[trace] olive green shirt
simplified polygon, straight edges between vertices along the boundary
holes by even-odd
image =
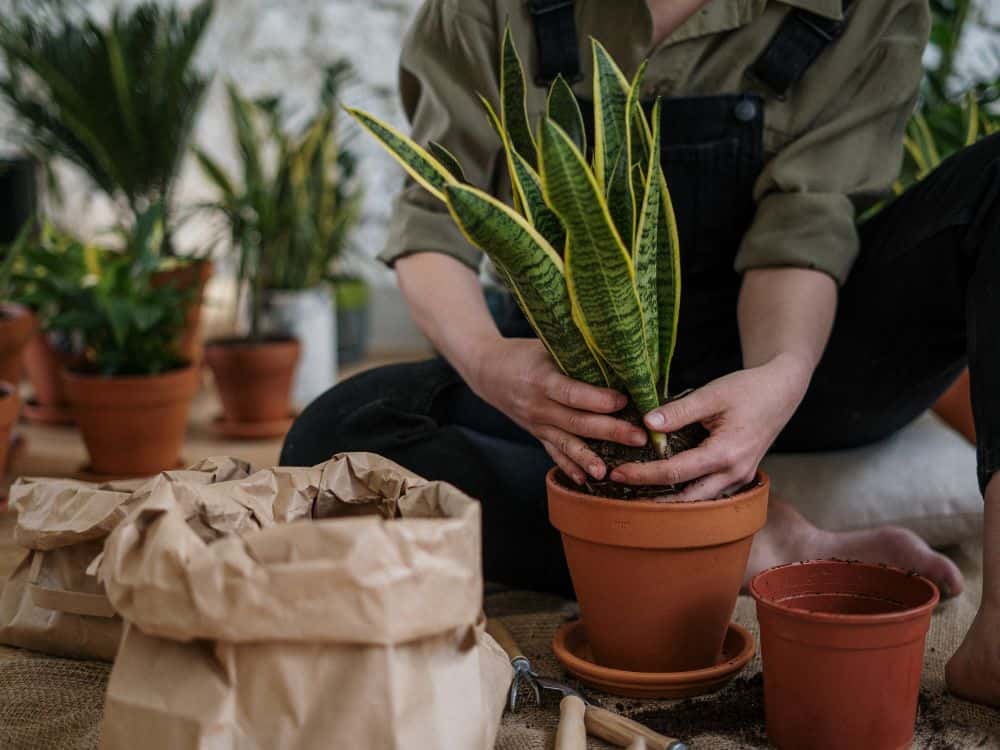
[[[754,188],[755,217],[736,255],[735,270],[782,266],[815,268],[844,283],[860,249],[855,216],[888,194],[901,165],[903,132],[914,106],[922,74],[921,58],[931,24],[926,0],[859,0],[852,5],[844,34],[825,50],[782,100],[746,81],[744,73],[770,42],[786,14],[797,6],[831,18],[843,18],[841,0],[713,0],[651,50],[652,20],[645,0],[577,0],[575,11],[585,78],[573,88],[588,99],[592,84],[588,37],[600,39],[629,77],[647,56],[646,94],[667,97],[755,92],[765,97],[764,135],[765,167]],[[477,94],[499,101],[497,67],[501,35],[507,17],[530,80],[538,66],[533,25],[524,0],[426,0],[406,36],[401,57],[400,91],[416,142],[438,141],[458,157],[470,181],[509,202],[510,188],[498,140],[482,110]],[[444,207],[411,182],[398,197],[383,258],[389,265],[409,254],[427,251],[446,253],[479,270],[483,255],[463,238]],[[545,107],[545,89],[529,85],[528,116],[536,123]]]

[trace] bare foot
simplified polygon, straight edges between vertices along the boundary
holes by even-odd
[[[961,572],[949,558],[936,552],[913,532],[896,526],[883,526],[871,529],[843,532],[824,531],[814,526],[796,510],[786,503],[772,498],[769,505],[767,524],[755,537],[744,581],[744,589],[758,572],[773,566],[802,560],[835,558],[887,564],[920,573],[938,585],[943,599],[962,593],[964,584]]]
[[[947,688],[957,696],[970,701],[1000,708],[1000,612],[1000,607],[983,604],[963,642],[947,664],[945,673]]]

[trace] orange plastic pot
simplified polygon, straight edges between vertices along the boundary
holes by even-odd
[[[63,371],[64,388],[91,459],[87,472],[98,475],[132,477],[150,476],[177,467],[184,439],[190,406],[199,386],[199,371],[194,365],[162,374],[149,376],[122,376],[110,377]]]
[[[300,355],[300,345],[296,340],[289,338],[254,341],[243,339],[218,340],[207,343],[205,354],[206,362],[212,370],[227,420],[234,423],[255,423],[288,419],[291,414],[290,396],[295,372]]]
[[[157,272],[152,281],[154,288],[170,284],[183,291],[190,292],[191,296],[188,302],[184,327],[181,334],[177,349],[178,356],[184,361],[199,363],[203,355],[203,346],[201,334],[201,317],[205,288],[214,271],[214,264],[209,259],[198,259],[169,270]]]
[[[23,358],[25,348],[34,335],[37,327],[37,322],[33,314],[25,307],[20,304],[0,304],[0,380],[17,386],[20,382],[24,365]]]
[[[6,466],[12,431],[18,419],[20,407],[20,401],[16,390],[10,382],[0,382],[0,476],[6,472]]]
[[[719,658],[746,567],[754,535],[766,522],[769,482],[762,472],[756,486],[730,498],[694,503],[607,500],[572,489],[560,479],[561,474],[554,468],[547,476],[549,520],[561,532],[564,549],[593,657],[600,666],[635,672],[678,672],[712,667]]]
[[[910,747],[914,731],[925,640],[933,610],[939,599],[938,589],[926,578],[890,567],[843,561],[812,561],[773,568],[757,575],[751,584],[761,630],[767,737],[782,750],[840,750],[853,747],[869,750],[899,750]]]

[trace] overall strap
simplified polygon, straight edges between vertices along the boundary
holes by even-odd
[[[839,38],[847,24],[846,13],[854,0],[843,0],[844,20],[830,19],[812,12],[797,8],[788,13],[777,32],[763,52],[747,71],[748,77],[763,85],[779,98],[783,98],[791,87],[801,79],[808,69],[824,50]]]
[[[540,86],[548,86],[559,74],[571,84],[582,79],[573,0],[528,0],[528,8],[533,21],[537,43],[539,63],[535,81]]]

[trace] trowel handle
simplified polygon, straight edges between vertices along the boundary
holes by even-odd
[[[625,748],[631,746],[638,736],[645,740],[647,750],[685,750],[687,746],[678,740],[664,736],[635,721],[597,706],[586,706],[585,722],[588,733],[617,747]]]
[[[633,742],[628,746],[627,750],[647,750],[647,745],[645,741],[641,736],[637,736]]]
[[[516,659],[525,657],[513,636],[505,625],[500,620],[493,618],[487,619],[486,632],[494,638],[507,654],[510,658],[512,662]]]
[[[555,750],[587,750],[587,732],[585,724],[585,712],[586,706],[581,698],[571,695],[563,698],[560,704],[560,719],[556,737]]]

